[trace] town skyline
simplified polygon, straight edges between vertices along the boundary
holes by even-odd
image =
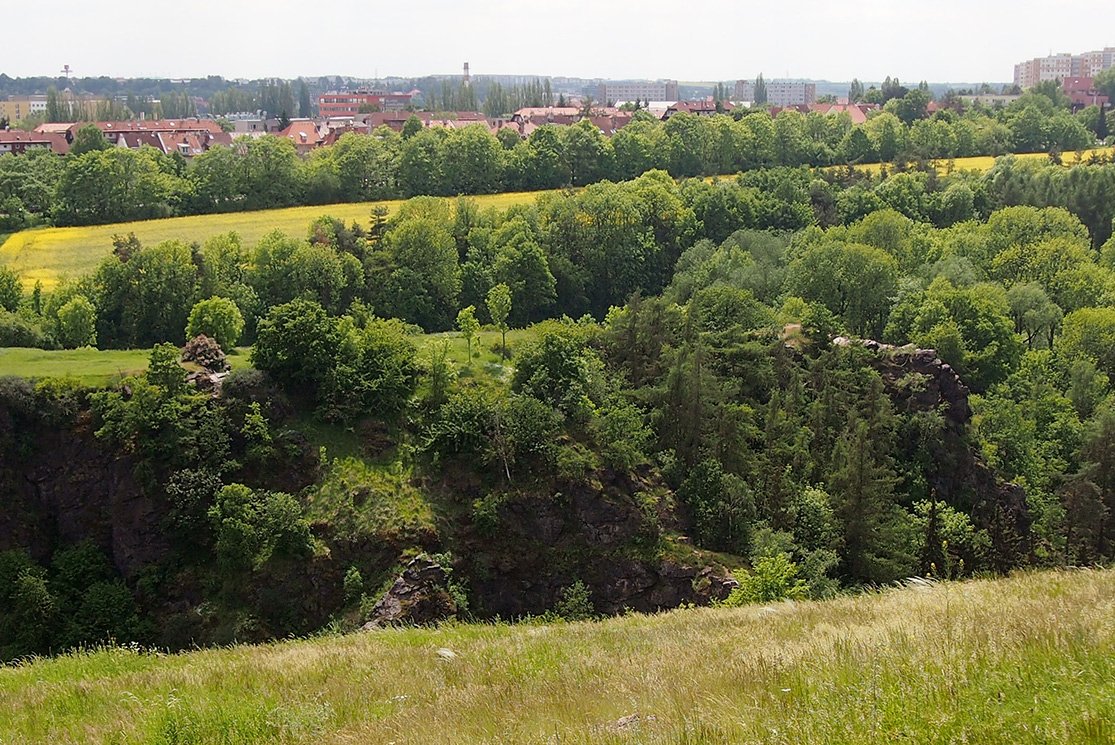
[[[708,0],[694,0],[685,11],[694,28],[679,24],[677,5],[659,0],[597,4],[574,0],[557,7],[539,6],[524,14],[523,7],[500,1],[466,9],[437,0],[418,8],[358,8],[315,18],[311,26],[285,2],[274,3],[265,15],[253,3],[198,0],[190,17],[206,20],[190,38],[191,47],[169,54],[166,38],[174,29],[156,16],[129,18],[126,32],[108,3],[95,0],[60,10],[48,36],[22,35],[10,40],[2,72],[14,77],[55,76],[68,64],[77,76],[196,78],[216,75],[233,78],[348,76],[365,78],[442,76],[456,74],[464,60],[471,61],[473,75],[528,75],[598,79],[672,79],[697,82],[742,79],[763,72],[767,77],[815,80],[879,80],[892,75],[905,81],[956,82],[1010,82],[1016,62],[1047,54],[1111,46],[1107,30],[1115,15],[1108,3],[1086,0],[1072,4],[1074,17],[1094,19],[1089,24],[1049,23],[1047,9],[994,0],[976,7],[956,0],[906,3],[901,8],[878,0],[840,4],[793,0],[774,6],[747,1],[725,9]],[[978,36],[979,41],[957,54],[958,44]]]

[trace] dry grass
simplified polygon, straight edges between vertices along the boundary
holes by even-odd
[[[1115,571],[1079,571],[1021,575],[1014,578],[909,588],[818,603],[783,604],[732,610],[698,609],[577,624],[455,627],[399,630],[164,656],[117,650],[73,655],[0,671],[0,742],[229,743],[528,743],[532,742],[771,743],[1111,743],[1115,737]]]
[[[31,229],[14,234],[0,244],[0,263],[9,265],[16,270],[27,288],[39,280],[48,291],[64,278],[75,277],[93,271],[101,260],[111,252],[113,235],[134,232],[144,245],[152,245],[166,240],[203,241],[214,235],[236,231],[248,246],[275,229],[297,236],[303,236],[313,220],[323,215],[335,217],[349,224],[355,221],[367,226],[373,206],[386,206],[391,214],[403,203],[400,199],[389,201],[297,207],[272,210],[183,217],[96,226]],[[516,192],[472,197],[481,208],[503,208],[535,200],[542,192]]]

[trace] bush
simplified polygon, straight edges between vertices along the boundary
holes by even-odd
[[[217,341],[205,335],[198,335],[188,341],[183,349],[182,356],[183,361],[194,362],[206,370],[213,372],[223,372],[229,369],[225,353]]]
[[[237,305],[232,300],[216,296],[197,302],[190,312],[186,328],[186,340],[192,339],[202,334],[213,339],[225,350],[231,350],[239,340],[244,329],[244,319]]]
[[[736,607],[751,603],[764,603],[787,599],[799,599],[807,596],[807,584],[798,577],[798,568],[787,553],[779,553],[759,558],[755,561],[751,571],[740,570],[732,574],[740,585],[732,591],[724,602],[725,606]]]
[[[296,499],[287,493],[255,491],[241,484],[231,484],[221,489],[208,513],[216,538],[216,551],[219,562],[228,570],[257,569],[269,561],[273,555],[306,556],[311,551],[312,541],[309,526]]]
[[[577,621],[588,620],[594,617],[595,610],[591,600],[589,588],[579,579],[561,590],[558,599],[553,608],[553,614],[566,621]]]
[[[40,326],[25,319],[15,313],[0,309],[0,347],[23,347],[47,349],[52,349],[56,346],[51,338],[43,332]]]

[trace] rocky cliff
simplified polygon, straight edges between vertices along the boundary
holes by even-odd
[[[926,480],[936,497],[969,511],[976,527],[987,531],[995,546],[1001,570],[1005,571],[1023,561],[1031,551],[1031,517],[1027,504],[1025,491],[1017,485],[1002,481],[984,461],[969,436],[969,424],[972,416],[968,388],[953,368],[939,358],[935,350],[915,348],[911,345],[897,347],[870,340],[855,340],[839,337],[832,343],[844,347],[859,343],[874,353],[871,363],[881,376],[896,410],[907,412],[938,412],[945,423],[939,437],[933,438],[928,446],[913,442],[903,443],[907,449],[929,447]]]

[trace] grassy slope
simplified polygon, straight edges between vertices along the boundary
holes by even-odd
[[[392,213],[403,202],[392,201],[298,207],[273,210],[181,217],[97,226],[60,228],[43,228],[21,231],[0,244],[0,262],[15,268],[28,288],[38,280],[49,290],[63,278],[80,276],[93,270],[111,250],[113,235],[134,232],[144,245],[152,245],[165,240],[203,241],[214,235],[236,231],[249,246],[266,233],[276,230],[299,236],[304,235],[310,222],[324,214],[342,219],[348,224],[355,221],[367,226],[373,206],[386,206]],[[473,198],[481,208],[494,207],[502,208],[536,199],[542,191],[477,196]]]
[[[0,375],[11,375],[30,378],[57,377],[73,377],[88,385],[101,385],[122,377],[146,370],[150,350],[98,350],[89,348],[74,350],[47,350],[24,348],[0,348]],[[244,349],[238,354],[228,356],[229,361],[234,369],[249,366],[248,350]]]
[[[0,375],[11,375],[30,378],[57,377],[74,377],[89,385],[103,384],[124,376],[141,372],[146,370],[149,350],[98,350],[89,348],[74,350],[48,350],[0,347]],[[467,355],[465,342],[458,333],[445,333],[425,335],[416,338],[416,346],[422,351],[444,342],[449,341],[449,356],[461,376],[470,377],[488,376],[506,380],[510,368],[502,366],[497,352],[500,335],[497,331],[483,331],[473,343],[474,360],[471,367],[466,367]],[[237,354],[227,357],[234,370],[250,366],[248,348],[240,348]],[[508,333],[508,344],[514,352],[515,346],[532,335],[530,330],[513,330]]]
[[[697,609],[576,624],[501,626],[470,625],[398,630],[163,656],[116,650],[81,654],[0,670],[0,742],[443,743],[483,742],[846,743],[886,742],[1111,743],[1115,731],[1115,571],[1079,571],[1021,575],[1014,578],[911,588],[817,603],[782,604],[733,610]],[[454,651],[453,659],[439,657],[441,647]]]

